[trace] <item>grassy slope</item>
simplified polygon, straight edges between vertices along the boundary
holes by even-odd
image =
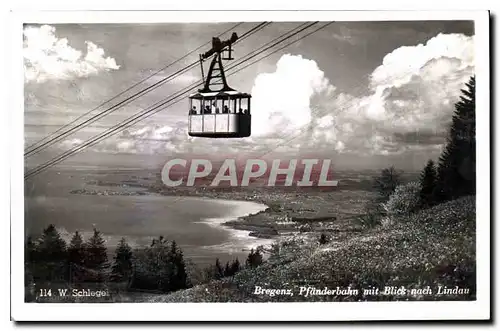
[[[363,296],[361,290],[359,296],[317,296],[307,298],[303,296],[269,296],[252,294],[256,285],[266,288],[294,288],[297,295],[299,286],[310,285],[320,289],[327,285],[330,289],[349,286],[360,289],[374,286],[382,288],[386,285],[413,288],[423,288],[428,285],[435,288],[439,285],[467,287],[472,291],[470,296],[447,296],[445,300],[454,300],[475,299],[475,197],[468,197],[436,206],[413,215],[397,219],[395,224],[355,233],[348,237],[321,246],[315,242],[290,242],[275,251],[266,263],[253,270],[244,270],[231,279],[216,281],[167,295],[153,296],[150,301],[161,302],[226,302],[309,301],[314,300],[339,301],[415,299],[435,300],[441,298],[436,296],[399,297],[393,296]]]

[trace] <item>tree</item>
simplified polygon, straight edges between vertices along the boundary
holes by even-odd
[[[34,284],[34,279],[33,275],[34,267],[34,263],[36,263],[37,255],[37,246],[30,235],[26,238],[25,251],[25,287],[26,285],[25,298],[29,301],[34,300],[35,296],[33,284]]]
[[[440,157],[437,172],[437,183],[433,198],[438,202],[450,200],[466,195],[474,195],[476,191],[475,156],[476,152],[475,127],[475,77],[471,77],[469,81],[466,85],[468,89],[462,89],[462,94],[459,101],[455,104],[455,112],[452,118],[452,122],[449,133],[446,146]]]
[[[28,236],[26,240],[25,253],[25,262],[28,263],[32,263],[36,261],[37,255],[37,246],[35,242],[33,240],[31,236]]]
[[[390,195],[393,193],[397,186],[401,184],[401,171],[399,171],[393,166],[382,170],[380,175],[374,179],[374,187],[376,191],[377,191],[379,195],[379,199],[386,202]]]
[[[102,235],[98,230],[94,228],[93,234],[88,240],[85,246],[85,268],[93,269],[99,273],[103,272],[107,265],[108,260],[107,255],[107,250],[105,245],[105,241],[102,236]]]
[[[60,261],[66,258],[66,243],[61,237],[59,233],[53,224],[51,224],[45,229],[44,229],[38,246],[38,250],[40,254],[40,260],[45,262],[49,262]]]
[[[231,277],[241,270],[241,268],[239,260],[237,258],[231,262],[227,261],[223,273],[225,278],[226,277]]]
[[[66,280],[68,275],[67,262],[67,255],[66,242],[61,237],[61,236],[53,224],[50,224],[43,232],[38,244],[37,265],[36,269],[33,273],[34,278],[40,278],[43,280]]]
[[[420,184],[421,188],[420,195],[421,206],[425,208],[426,207],[431,207],[434,203],[434,193],[436,188],[437,178],[437,173],[435,165],[433,160],[429,160],[426,165],[420,176]]]
[[[377,196],[367,201],[364,207],[363,213],[358,219],[361,225],[366,228],[371,228],[380,225],[385,214],[383,203],[387,202],[395,190],[397,186],[401,184],[401,176],[402,172],[398,170],[393,166],[382,169],[379,175],[373,178],[373,187],[377,193]]]
[[[114,260],[112,268],[112,272],[114,279],[120,281],[129,277],[132,271],[132,250],[126,241],[125,238],[121,238],[115,252]]]
[[[216,262],[214,268],[215,269],[214,278],[216,279],[220,279],[224,277],[224,269],[221,264],[219,259],[217,257]]]
[[[233,261],[231,265],[231,276],[235,275],[237,273],[241,270],[241,266],[239,261],[236,257],[236,260]]]
[[[232,271],[229,261],[228,262],[227,260],[226,265],[224,269],[224,277],[228,277],[232,275]]]
[[[84,263],[84,257],[85,253],[83,239],[79,232],[77,230],[71,239],[70,244],[68,250],[68,254],[69,262],[75,264],[79,265],[83,265]]]
[[[369,199],[365,204],[363,208],[363,213],[358,219],[361,224],[364,228],[372,228],[381,224],[382,217],[384,216],[385,212],[381,200],[383,200],[379,197],[374,199]]]
[[[263,262],[263,257],[261,253],[259,248],[255,249],[257,250],[251,249],[246,261],[246,266],[250,268],[255,268],[262,264]]]
[[[171,247],[165,239],[161,235],[158,239],[153,239],[151,245],[148,247],[136,250],[133,254],[133,272],[131,284],[133,288],[151,290],[168,291],[170,273],[169,256],[171,249]]]
[[[177,242],[173,241],[171,247],[171,253],[170,258],[171,268],[172,272],[169,281],[170,286],[170,291],[175,291],[177,290],[189,288],[190,286],[187,273],[182,251],[178,248],[176,243]]]
[[[170,245],[161,235],[159,240],[153,240],[151,246],[134,251],[132,283],[132,287],[140,289],[157,290],[167,293],[173,291],[190,287],[191,285],[186,269],[186,265],[181,251],[174,240]]]

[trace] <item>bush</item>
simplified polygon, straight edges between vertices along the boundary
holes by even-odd
[[[390,197],[401,183],[401,179],[402,171],[398,170],[393,166],[388,168],[382,169],[380,174],[373,178],[373,187],[377,194],[374,198],[368,201],[364,208],[364,213],[357,219],[363,228],[372,228],[381,225],[384,218],[387,218],[387,213],[383,205],[383,203],[388,201]]]
[[[395,189],[394,193],[390,196],[388,201],[382,205],[388,217],[399,215],[408,215],[417,210],[420,204],[420,197],[421,185],[416,182],[411,182],[404,185],[400,185]]]
[[[323,245],[329,242],[329,240],[325,234],[323,233],[322,233],[319,239],[319,241],[318,239],[320,245]]]
[[[384,211],[382,205],[375,200],[372,200],[367,203],[364,208],[364,213],[358,219],[360,224],[365,228],[372,228],[381,224],[381,220],[384,215]]]
[[[372,213],[368,213],[361,216],[360,215],[359,222],[363,228],[372,228],[381,224],[381,217],[378,215]]]

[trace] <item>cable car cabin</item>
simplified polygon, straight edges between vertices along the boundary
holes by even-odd
[[[251,133],[250,94],[233,91],[220,91],[216,92],[200,92],[193,94],[189,97],[189,123],[188,132],[190,136],[198,137],[217,138],[238,138],[249,137]]]
[[[200,64],[204,87],[194,94],[190,95],[189,100],[189,111],[188,132],[190,136],[212,138],[238,138],[249,137],[251,134],[250,94],[238,92],[228,86],[224,71],[222,60],[233,60],[232,53],[232,44],[238,40],[238,35],[234,32],[228,40],[222,41],[217,37],[212,38],[212,48],[206,52],[200,55]],[[203,61],[211,57],[212,59],[206,79],[204,74]],[[213,90],[212,86],[219,86],[218,90]]]

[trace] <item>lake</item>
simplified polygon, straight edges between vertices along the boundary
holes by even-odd
[[[68,242],[75,231],[79,231],[86,239],[91,235],[94,227],[101,231],[112,254],[118,241],[124,236],[132,247],[138,247],[150,244],[153,238],[162,235],[169,240],[175,240],[188,258],[199,264],[213,263],[217,257],[224,261],[237,257],[241,260],[245,259],[250,248],[269,243],[269,240],[249,237],[247,231],[234,230],[223,226],[219,223],[266,209],[265,205],[253,202],[209,199],[193,197],[181,197],[154,195],[132,196],[117,195],[113,196],[87,195],[69,194],[70,189],[75,188],[70,181],[49,181],[45,178],[43,191],[38,184],[34,184],[35,190],[27,189],[28,194],[25,198],[25,224],[26,234],[37,236],[48,224],[54,224]]]

